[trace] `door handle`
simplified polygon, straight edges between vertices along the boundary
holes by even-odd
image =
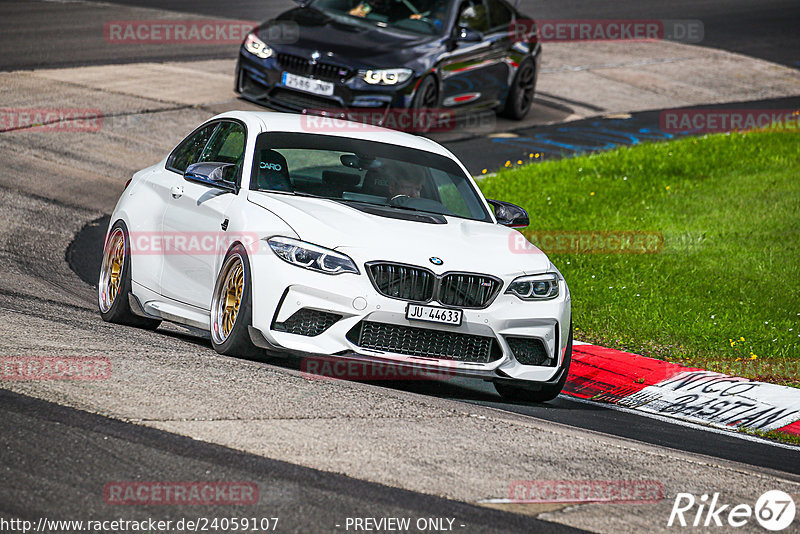
[[[171,194],[174,199],[178,199],[179,198],[183,195],[184,191],[184,187],[181,185],[176,185],[171,188]]]

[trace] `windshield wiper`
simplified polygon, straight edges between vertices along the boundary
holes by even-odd
[[[274,193],[288,195],[304,197],[322,199],[339,200],[335,198],[316,195],[309,193],[298,191],[274,190],[255,190],[258,192]]]
[[[372,206],[381,207],[386,207],[396,209],[412,211],[429,214],[436,215],[444,215],[444,214],[420,209],[406,206],[402,206],[390,204],[380,204],[361,200],[349,199],[333,199],[335,200],[339,200],[346,203],[350,202],[364,204]]]

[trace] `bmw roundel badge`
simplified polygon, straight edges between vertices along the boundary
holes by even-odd
[[[443,260],[440,258],[436,257],[432,257],[428,260],[433,264],[439,266],[443,264]]]

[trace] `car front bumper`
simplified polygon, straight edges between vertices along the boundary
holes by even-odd
[[[275,57],[264,59],[256,58],[245,51],[241,51],[237,62],[235,91],[248,100],[282,111],[297,112],[319,111],[384,110],[409,107],[418,78],[413,77],[408,81],[397,86],[370,86],[354,75],[338,80],[324,79],[334,85],[333,95],[327,96],[313,94],[288,87],[283,84],[282,79],[284,71],[312,78],[313,76],[283,68]]]
[[[360,274],[326,275],[288,264],[269,252],[251,256],[253,309],[250,337],[257,346],[276,352],[286,352],[305,357],[322,355],[376,362],[383,362],[420,369],[438,370],[445,374],[477,377],[489,380],[512,379],[543,383],[555,381],[560,377],[569,337],[571,311],[569,290],[562,280],[559,297],[545,301],[525,301],[504,292],[509,282],[521,273],[503,278],[503,287],[488,307],[481,309],[463,309],[463,320],[460,326],[410,320],[406,319],[406,308],[409,302],[385,296],[376,290],[365,271],[364,261],[359,264]],[[392,345],[390,340],[384,340],[388,347],[397,347],[398,351],[361,346],[358,333],[364,321],[398,329],[390,337],[399,339],[405,336],[413,344],[414,332],[425,335],[434,330],[438,345],[446,346],[453,334],[491,338],[493,345],[492,356],[484,361],[470,361],[468,353],[459,358],[434,356],[436,349],[428,345],[426,355],[408,353],[401,342]],[[281,326],[302,310],[312,310],[340,317],[316,336],[281,331]],[[542,344],[547,354],[546,365],[527,365],[520,363],[509,344],[508,338],[526,338]],[[428,305],[440,306],[434,301]]]

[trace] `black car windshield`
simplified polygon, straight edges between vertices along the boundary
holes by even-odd
[[[321,11],[360,21],[380,27],[389,27],[425,35],[436,35],[441,34],[444,28],[448,9],[453,0],[315,0],[312,6]]]
[[[480,196],[460,166],[449,158],[426,151],[372,141],[316,134],[267,132],[260,135],[257,140],[250,183],[251,190],[315,196],[347,203],[369,204],[403,210],[411,210],[483,221],[492,221]]]

